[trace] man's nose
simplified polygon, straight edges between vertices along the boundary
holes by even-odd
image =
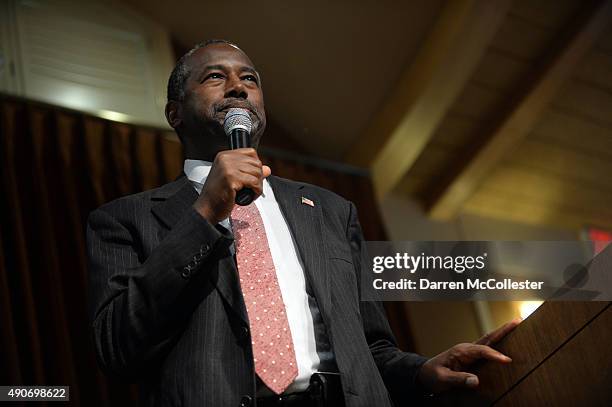
[[[232,75],[227,83],[225,95],[226,98],[240,98],[247,99],[248,95],[247,91],[242,81],[238,76]]]

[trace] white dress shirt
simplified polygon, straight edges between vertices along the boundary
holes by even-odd
[[[268,241],[284,303],[294,346],[298,370],[298,374],[295,380],[287,389],[285,393],[305,391],[309,384],[310,376],[320,367],[320,359],[317,353],[313,318],[309,305],[303,266],[301,262],[292,236],[286,221],[275,198],[273,191],[268,181],[264,179],[262,195],[254,201],[262,217]],[[184,164],[184,171],[199,195],[212,166],[211,162],[187,159]],[[229,219],[225,219],[220,224],[231,230]]]

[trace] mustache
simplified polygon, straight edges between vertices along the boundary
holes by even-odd
[[[240,108],[245,109],[249,111],[259,118],[258,113],[252,104],[248,100],[242,99],[226,99],[215,106],[216,111],[219,112],[226,110],[230,108]]]

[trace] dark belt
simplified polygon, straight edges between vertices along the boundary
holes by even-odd
[[[309,386],[306,391],[292,394],[257,398],[257,407],[344,407],[345,405],[339,373],[328,373],[316,372],[311,377]]]

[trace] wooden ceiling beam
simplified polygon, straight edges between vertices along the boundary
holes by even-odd
[[[600,35],[612,23],[612,0],[591,1],[582,14],[578,15],[563,35],[559,37],[558,45],[551,48],[551,52],[543,57],[542,62],[529,76],[525,82],[526,86],[519,91],[504,110],[499,112],[498,119],[484,132],[477,147],[458,158],[456,165],[448,171],[449,177],[441,182],[428,201],[428,213],[433,219],[448,220],[455,216],[466,201],[478,188],[491,170],[504,158],[506,154],[517,146],[532,129],[540,115],[572,73],[573,69],[591,48]]]
[[[447,2],[414,61],[403,74],[393,92],[370,123],[366,131],[347,156],[347,161],[355,165],[366,166],[371,169],[377,196],[382,197],[392,190],[416,161],[447,111],[469,79],[504,18],[511,2],[507,0],[454,0]]]

